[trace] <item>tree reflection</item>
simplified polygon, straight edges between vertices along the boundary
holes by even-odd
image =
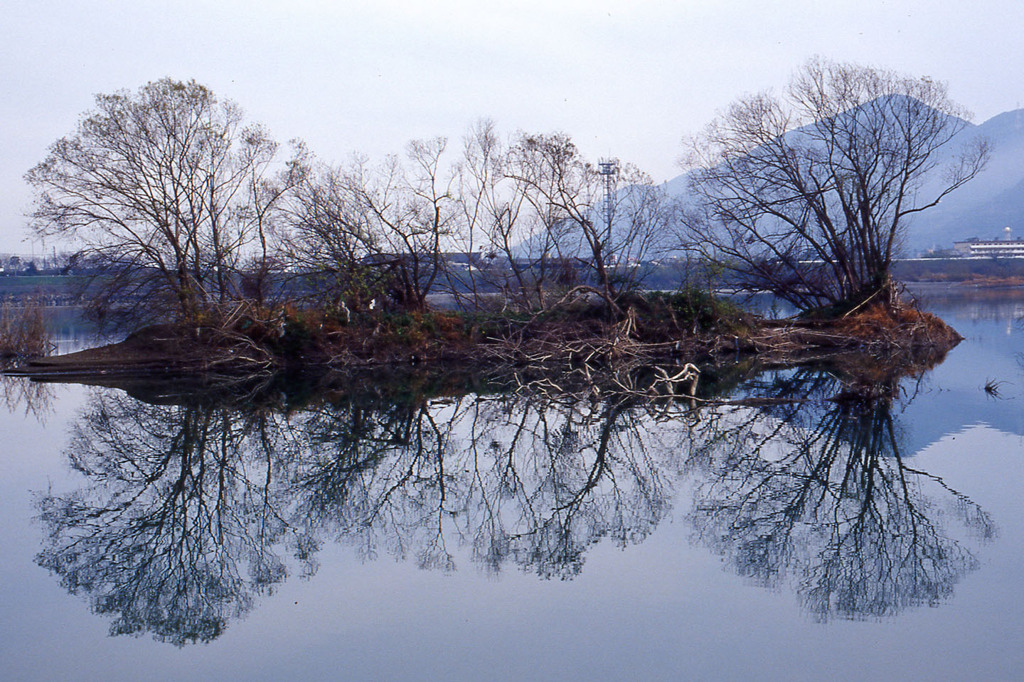
[[[607,535],[620,545],[640,541],[659,523],[673,494],[670,465],[655,458],[667,452],[640,428],[645,412],[618,400],[599,402],[575,399],[561,403],[508,394],[425,400],[415,405],[391,405],[371,412],[351,402],[326,405],[306,421],[304,441],[310,443],[298,480],[304,516],[338,539],[356,543],[366,557],[373,558],[382,550],[402,559],[413,553],[420,566],[452,570],[457,566],[449,542],[471,546],[473,560],[495,573],[509,562],[545,577],[572,577],[582,568],[585,548]]]
[[[40,423],[44,423],[53,409],[54,394],[52,385],[33,381],[23,377],[7,375],[2,373],[4,366],[0,363],[0,403],[11,413],[22,411],[26,416],[33,415]]]
[[[956,582],[978,562],[945,519],[958,519],[961,528],[987,539],[995,533],[991,518],[967,497],[948,487],[941,479],[909,466],[901,454],[899,428],[888,400],[847,398],[819,404],[782,420],[766,411],[736,410],[719,412],[700,459],[707,478],[697,493],[693,516],[699,538],[724,555],[739,574],[767,586],[791,578],[805,607],[820,620],[890,616],[912,606],[933,605],[951,596]],[[790,381],[790,390],[816,389],[821,377],[797,376]]]
[[[87,595],[94,611],[113,617],[112,634],[151,634],[179,645],[213,639],[291,573],[315,574],[318,547],[330,541],[348,544],[367,561],[386,554],[431,569],[453,572],[463,560],[494,574],[511,567],[547,578],[570,579],[582,571],[588,548],[604,540],[622,548],[643,541],[667,515],[684,480],[697,485],[693,518],[700,538],[725,556],[741,575],[770,586],[791,578],[805,605],[820,618],[881,616],[948,597],[959,578],[976,564],[970,552],[942,526],[944,515],[989,537],[993,522],[978,507],[937,478],[908,466],[899,453],[899,427],[888,400],[820,400],[837,392],[834,376],[803,371],[762,377],[749,385],[742,406],[696,408],[691,398],[651,397],[601,390],[533,390],[522,383],[515,390],[390,387],[377,383],[291,396],[272,386],[220,399],[205,392],[131,389],[150,403],[110,390],[96,390],[76,425],[66,455],[86,481],[78,491],[40,496],[39,509],[49,537],[37,560],[73,592]]]
[[[97,392],[75,427],[67,453],[73,467],[87,477],[87,486],[67,495],[46,495],[40,499],[41,518],[49,531],[49,542],[37,562],[59,575],[67,590],[89,594],[94,612],[116,616],[110,630],[114,635],[152,632],[157,639],[178,644],[212,640],[222,632],[228,620],[243,615],[252,607],[254,595],[268,592],[288,573],[275,548],[287,544],[300,561],[308,564],[308,539],[294,528],[281,513],[288,505],[288,492],[280,486],[284,450],[279,450],[277,415],[254,411],[243,414],[225,405],[198,403],[174,406],[146,405],[117,392]]]

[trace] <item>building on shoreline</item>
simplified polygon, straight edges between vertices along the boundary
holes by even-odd
[[[976,237],[960,242],[954,242],[954,251],[961,255],[971,257],[1016,258],[1024,258],[1024,239],[1012,239],[1011,234],[1011,227],[1005,227],[1003,239],[983,240]]]

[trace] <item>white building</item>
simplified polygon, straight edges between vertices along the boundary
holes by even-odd
[[[975,238],[960,242],[954,242],[954,250],[963,256],[975,257],[1024,258],[1024,239],[1011,239],[1011,227],[1006,227],[1004,230],[1005,238],[1000,240],[983,240]]]

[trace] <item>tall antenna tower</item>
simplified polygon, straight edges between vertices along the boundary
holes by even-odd
[[[607,233],[610,237],[614,215],[614,197],[613,197],[615,182],[615,178],[618,172],[618,161],[613,159],[608,160],[603,160],[599,162],[600,175],[604,178],[605,191],[603,203],[604,216]]]

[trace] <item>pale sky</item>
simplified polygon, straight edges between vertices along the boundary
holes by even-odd
[[[195,79],[243,107],[251,120],[263,122],[279,142],[301,137],[324,160],[341,162],[357,151],[374,157],[402,150],[407,140],[442,135],[456,141],[477,118],[493,118],[502,131],[567,132],[589,158],[612,156],[636,163],[660,182],[677,175],[682,136],[697,132],[720,110],[742,94],[783,86],[794,69],[814,54],[948,81],[952,98],[975,112],[975,123],[1020,106],[1024,98],[1024,1],[990,0],[972,3],[947,0],[619,0],[531,0],[503,2],[449,0],[337,2],[310,0],[107,0],[99,1],[5,0],[0,17],[0,251],[31,252],[25,227],[33,196],[21,177],[57,138],[70,134],[81,115],[92,107],[93,95],[137,86],[164,77]]]

